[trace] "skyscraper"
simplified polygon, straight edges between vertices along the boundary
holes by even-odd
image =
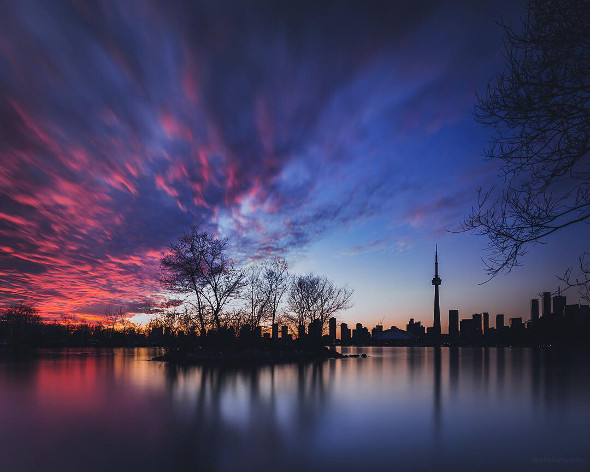
[[[539,300],[537,299],[531,299],[530,310],[530,320],[534,322],[538,320],[539,316]]]
[[[548,316],[551,314],[551,293],[549,292],[543,292],[542,295],[542,315],[543,317]]]
[[[485,312],[483,314],[483,330],[484,334],[487,334],[489,330],[489,313]]]
[[[557,295],[553,297],[553,313],[557,316],[564,316],[564,312],[566,304],[566,297],[562,295],[561,294],[560,288],[558,288],[558,293]]]
[[[434,320],[433,331],[435,336],[440,336],[441,332],[440,317],[439,290],[439,285],[443,282],[439,276],[438,271],[438,266],[437,245],[435,248],[435,274],[432,280],[432,284],[435,288],[434,303]]]
[[[482,314],[473,314],[472,316],[474,333],[479,336],[481,336],[482,332]]]
[[[497,314],[496,317],[496,330],[502,330],[504,327],[504,314]]]
[[[459,329],[459,314],[458,310],[449,310],[449,334],[452,339],[456,339],[458,337]]]
[[[336,339],[336,318],[332,316],[329,320],[329,336],[331,341],[334,342]]]
[[[346,323],[341,323],[341,343],[342,345],[346,345],[350,343],[351,337],[351,333]]]

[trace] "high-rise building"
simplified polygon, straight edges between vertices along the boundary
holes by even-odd
[[[564,312],[566,304],[566,297],[562,295],[561,294],[560,288],[558,288],[558,293],[557,295],[553,297],[553,313],[557,316],[564,316]]]
[[[370,334],[367,327],[363,327],[362,323],[357,323],[355,329],[352,334],[352,339],[353,343],[358,345],[361,344],[366,344],[370,342]]]
[[[484,334],[487,334],[489,330],[489,313],[485,312],[483,314],[483,330]]]
[[[418,337],[423,337],[425,333],[425,328],[422,326],[420,321],[416,322],[415,322],[413,318],[411,318],[406,326],[406,330],[410,333],[411,333]]]
[[[441,332],[440,315],[439,291],[439,287],[442,281],[438,273],[438,264],[437,245],[435,248],[435,274],[432,280],[432,284],[435,289],[434,302],[434,318],[433,331],[435,336],[440,336]]]
[[[335,317],[331,317],[329,320],[329,335],[330,339],[332,342],[336,340],[336,319]]]
[[[278,338],[278,325],[279,324],[275,323],[273,324],[272,325],[272,339],[275,340]]]
[[[284,325],[282,326],[281,327],[281,337],[283,340],[287,340],[288,336],[289,336],[288,331],[288,326]]]
[[[454,339],[458,337],[459,331],[459,311],[454,309],[450,309],[452,310],[449,310],[449,331],[448,331],[451,338]]]
[[[536,322],[539,318],[539,301],[536,297],[535,299],[531,299],[530,306],[530,318],[532,322]]]
[[[551,293],[549,292],[543,292],[542,295],[542,315],[543,317],[548,316],[551,314]]]
[[[344,345],[350,344],[351,338],[351,332],[346,323],[341,323],[341,344]]]
[[[472,315],[474,334],[479,335],[483,334],[482,333],[482,314],[474,314]]]
[[[308,324],[308,336],[313,339],[318,340],[322,337],[322,324],[320,320],[319,319],[315,319]]]
[[[303,339],[306,335],[306,331],[305,326],[306,325],[302,324],[298,326],[298,331],[297,335],[299,339]]]
[[[502,330],[504,327],[504,314],[497,314],[496,317],[496,330]]]
[[[473,326],[474,324],[472,319],[467,318],[465,319],[460,320],[460,331],[461,339],[464,340],[471,340],[473,337],[473,330],[474,332]]]
[[[476,314],[471,317],[473,318],[462,319],[460,322],[460,337],[461,341],[467,343],[472,344],[476,344],[481,342],[482,329],[482,321],[481,314]]]

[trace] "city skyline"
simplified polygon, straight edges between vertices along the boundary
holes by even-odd
[[[454,334],[459,335],[461,322],[465,320],[469,321],[478,317],[481,332],[485,334],[490,328],[495,329],[503,328],[514,320],[519,320],[526,325],[537,322],[541,319],[552,315],[559,316],[565,316],[566,307],[577,305],[587,310],[588,304],[581,303],[580,296],[572,303],[567,304],[567,296],[563,294],[559,285],[555,292],[542,291],[538,293],[536,298],[532,298],[528,300],[530,308],[528,314],[507,314],[502,312],[480,311],[471,314],[462,312],[456,308],[450,308],[446,317],[441,314],[439,302],[439,287],[443,280],[439,277],[438,258],[438,245],[435,245],[434,274],[431,284],[435,287],[434,306],[432,317],[432,323],[428,324],[427,320],[411,317],[406,326],[406,330],[411,324],[416,323],[424,329],[424,334],[435,339],[442,334],[452,336]],[[336,318],[330,318],[330,337],[336,339]],[[383,330],[389,323],[382,321],[372,324],[368,324],[368,327]],[[339,320],[339,324],[349,331],[348,322]],[[392,323],[391,328],[403,329],[403,328]],[[355,323],[357,328],[362,327],[362,323]],[[350,340],[352,334],[348,333],[346,337]],[[496,319],[495,325],[490,321]]]

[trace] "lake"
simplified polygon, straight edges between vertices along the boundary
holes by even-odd
[[[177,368],[149,360],[161,350],[147,348],[44,350],[36,357],[13,359],[0,356],[0,471],[192,470],[197,471],[303,470],[378,471],[436,470],[463,471],[590,470],[590,352],[504,348],[343,348],[343,353],[367,353],[369,358],[332,359],[316,365],[287,365],[236,370],[209,368]]]

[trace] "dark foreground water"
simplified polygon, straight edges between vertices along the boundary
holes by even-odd
[[[321,364],[303,366],[289,365],[237,371],[196,368],[180,369],[149,361],[158,351],[150,349],[87,349],[46,352],[42,357],[16,360],[0,357],[0,471],[188,470],[201,471],[297,470],[384,471],[431,470],[474,471],[495,470],[590,470],[590,353],[519,349],[349,348],[345,352],[367,352],[369,359],[330,360]]]

